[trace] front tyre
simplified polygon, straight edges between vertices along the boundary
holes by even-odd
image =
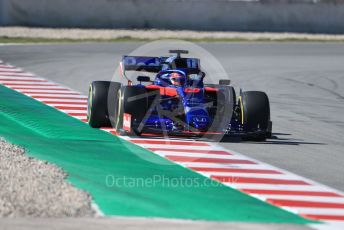
[[[265,92],[255,91],[247,91],[242,93],[239,99],[241,110],[241,122],[246,132],[251,133],[251,135],[243,139],[252,140],[264,140],[267,138],[271,137],[271,131],[270,110],[270,106],[268,97]]]
[[[113,91],[117,92],[121,86],[121,84],[117,82],[103,81],[94,81],[90,84],[89,91],[88,100],[87,115],[87,119],[90,126],[94,128],[108,127],[112,126],[109,118],[109,114],[108,103],[112,101],[115,103],[117,93],[112,93]]]
[[[116,131],[122,135],[132,135],[134,134],[140,136],[144,127],[145,120],[150,115],[148,112],[152,102],[152,97],[155,97],[149,95],[152,93],[145,88],[132,86],[124,86],[118,91],[117,102],[117,110]],[[126,115],[130,115],[130,120],[129,124],[127,123],[130,127],[124,127],[124,118]]]

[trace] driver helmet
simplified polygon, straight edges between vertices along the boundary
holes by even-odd
[[[184,85],[185,81],[185,79],[184,75],[183,75],[179,73],[173,72],[175,73],[171,73],[170,76],[170,80],[172,84],[172,85],[176,86],[180,86]]]

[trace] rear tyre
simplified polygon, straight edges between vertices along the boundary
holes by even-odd
[[[256,91],[247,91],[242,93],[239,99],[241,110],[241,121],[244,126],[244,128],[247,132],[258,133],[243,139],[247,140],[257,140],[259,141],[264,140],[269,137],[271,137],[271,129],[270,112],[270,108],[268,96],[264,92]]]
[[[109,118],[109,103],[112,101],[116,102],[116,97],[113,96],[118,94],[111,93],[114,91],[118,91],[121,86],[121,84],[117,82],[103,81],[95,81],[90,84],[89,91],[88,99],[87,118],[89,125],[94,128],[108,127],[112,125]]]

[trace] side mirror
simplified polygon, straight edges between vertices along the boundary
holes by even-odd
[[[219,85],[230,85],[231,81],[228,79],[223,79],[219,80]]]
[[[148,76],[138,76],[137,79],[137,81],[141,82],[139,83],[144,82],[151,82],[150,77]]]
[[[206,73],[202,71],[201,70],[199,74],[201,75],[202,79],[206,76]]]

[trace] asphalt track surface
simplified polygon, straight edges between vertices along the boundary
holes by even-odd
[[[342,147],[343,125],[343,119],[340,115],[342,110],[343,73],[344,53],[343,44],[289,43],[214,43],[201,45],[214,55],[223,65],[229,74],[235,86],[239,86],[246,90],[262,90],[267,92],[271,101],[274,138],[266,142],[259,143],[241,142],[236,139],[229,139],[222,143],[224,147],[240,152],[246,155],[333,187],[343,191],[342,170],[341,166],[342,160],[340,156]],[[114,43],[112,44],[52,45],[34,46],[8,46],[0,47],[0,59],[18,66],[44,77],[63,84],[86,94],[89,82],[97,79],[110,80],[121,55],[130,52],[142,44],[126,43]]]

